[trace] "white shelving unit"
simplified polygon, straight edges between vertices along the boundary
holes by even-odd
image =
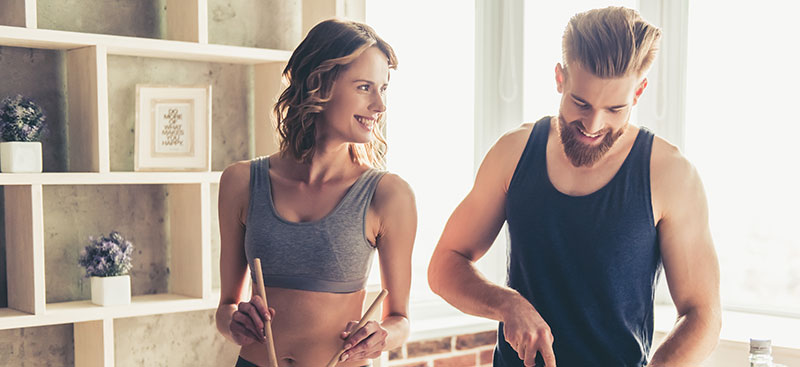
[[[4,187],[6,243],[8,308],[0,308],[0,330],[74,323],[75,366],[114,366],[114,319],[212,309],[216,308],[219,296],[211,288],[211,257],[211,207],[210,186],[219,182],[221,172],[115,172],[110,169],[109,128],[108,55],[115,55],[253,65],[255,100],[274,100],[281,87],[281,74],[291,51],[208,44],[208,0],[167,0],[167,9],[181,9],[167,13],[167,40],[52,30],[37,29],[36,0],[5,0],[0,3],[0,25],[0,42],[0,46],[64,50],[66,55],[68,130],[69,147],[67,159],[70,172],[27,174],[0,173],[0,186]],[[43,187],[53,185],[134,185],[153,184],[168,186],[170,195],[170,293],[133,296],[131,305],[111,307],[96,306],[87,301],[46,303],[45,279]],[[321,19],[337,16],[363,20],[365,0],[303,0],[304,32]],[[271,105],[259,103],[254,106],[256,120],[254,131],[256,156],[276,152]]]

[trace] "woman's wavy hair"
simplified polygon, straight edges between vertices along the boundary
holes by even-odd
[[[311,161],[316,149],[315,136],[318,118],[331,98],[334,83],[340,73],[369,47],[378,47],[387,57],[390,69],[396,69],[397,59],[392,47],[377,35],[371,27],[362,23],[336,19],[330,19],[317,24],[294,51],[283,73],[284,81],[288,86],[281,94],[273,109],[276,116],[281,155],[288,155],[300,162],[307,163]],[[385,119],[382,113],[372,131],[375,139],[365,144],[350,143],[349,152],[354,162],[367,164],[376,168],[385,168],[385,157],[387,145],[382,133],[385,123]]]

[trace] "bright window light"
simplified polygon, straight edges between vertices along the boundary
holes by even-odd
[[[798,3],[778,0],[766,0],[756,3],[717,1],[689,1],[689,27],[686,128],[686,154],[700,172],[708,196],[712,233],[720,260],[722,301],[725,307],[800,314],[800,239],[796,232],[800,215],[800,180],[797,141],[800,118],[797,109],[800,74],[797,63],[800,47],[797,41],[796,16],[800,10]]]
[[[410,184],[416,195],[419,223],[413,257],[412,298],[414,302],[437,299],[427,285],[427,265],[447,219],[472,186],[474,165],[474,115],[475,3],[471,1],[434,1],[412,0],[398,2],[367,0],[366,21],[394,48],[399,60],[399,68],[392,73],[388,90],[387,113],[388,169],[398,174]],[[372,283],[379,283],[378,266],[373,266]]]

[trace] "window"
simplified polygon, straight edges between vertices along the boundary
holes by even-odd
[[[727,308],[800,314],[800,240],[795,232],[800,218],[800,182],[797,141],[800,119],[797,109],[800,74],[796,61],[800,48],[797,41],[796,16],[800,10],[798,3],[776,0],[764,0],[755,4],[724,1],[690,1],[689,6],[685,153],[701,173],[708,197],[712,233],[721,264],[722,305]]]
[[[574,14],[591,9],[609,6],[623,6],[636,9],[637,0],[578,0],[572,1],[525,2],[524,13],[524,41],[523,78],[524,82],[523,101],[523,115],[525,122],[534,122],[547,115],[557,114],[561,96],[556,89],[554,69],[556,64],[562,62],[562,35],[569,20]]]
[[[401,3],[371,0],[367,4],[366,21],[394,48],[399,60],[398,70],[392,72],[387,97],[387,121],[388,167],[407,181],[415,191],[418,214],[418,227],[412,263],[412,303],[440,300],[430,290],[427,283],[427,267],[434,248],[449,216],[471,188],[473,181],[474,92],[475,26],[475,3],[471,1],[437,1],[409,0]],[[372,283],[379,283],[378,266],[373,266]],[[446,26],[442,27],[443,17],[447,17]]]
[[[723,306],[729,309],[800,314],[800,239],[792,233],[800,217],[800,182],[794,138],[800,119],[793,109],[800,72],[795,63],[799,50],[793,16],[800,13],[800,4],[775,0],[766,0],[756,6],[720,1],[696,1],[684,2],[621,0],[586,0],[563,2],[523,2],[523,49],[507,53],[522,66],[522,121],[530,122],[557,112],[561,96],[556,92],[553,68],[561,59],[561,37],[567,21],[575,12],[612,5],[640,8],[645,19],[665,29],[662,50],[649,76],[650,86],[634,112],[633,122],[648,126],[680,147],[701,173],[709,200],[711,228],[721,265]],[[417,196],[419,224],[413,262],[412,303],[439,300],[427,287],[426,268],[432,251],[450,213],[471,188],[477,161],[486,147],[483,141],[498,138],[478,135],[485,124],[474,112],[476,76],[495,75],[494,71],[476,70],[476,14],[476,5],[503,8],[488,0],[428,2],[411,0],[399,5],[377,0],[367,0],[367,20],[396,50],[401,64],[390,80],[388,111],[389,168],[410,182]],[[503,253],[483,265],[503,271]],[[501,34],[502,22],[482,30]],[[668,301],[669,296],[661,279],[660,300]],[[373,268],[373,283],[379,283],[377,266]],[[448,27],[438,26],[445,17]],[[688,19],[688,46],[685,40]],[[494,130],[507,131],[508,125]]]

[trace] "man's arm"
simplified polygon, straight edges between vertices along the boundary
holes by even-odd
[[[655,201],[660,207],[661,215],[657,226],[664,269],[672,298],[677,308],[678,318],[673,329],[655,352],[649,365],[654,367],[665,366],[673,367],[688,366],[698,366],[713,350],[717,344],[721,325],[721,311],[719,291],[719,264],[709,230],[707,201],[702,183],[696,170],[676,149],[657,138],[653,148],[652,177],[652,187]]]
[[[474,263],[486,253],[494,241],[505,220],[505,202],[508,185],[530,134],[532,125],[525,125],[502,137],[487,154],[478,172],[473,189],[454,211],[448,221],[431,259],[428,271],[428,280],[433,291],[455,307],[466,313],[504,322],[504,332],[506,339],[524,361],[526,366],[532,366],[537,351],[541,351],[548,367],[555,365],[552,349],[552,336],[549,327],[530,303],[515,290],[492,283],[479,272]]]

